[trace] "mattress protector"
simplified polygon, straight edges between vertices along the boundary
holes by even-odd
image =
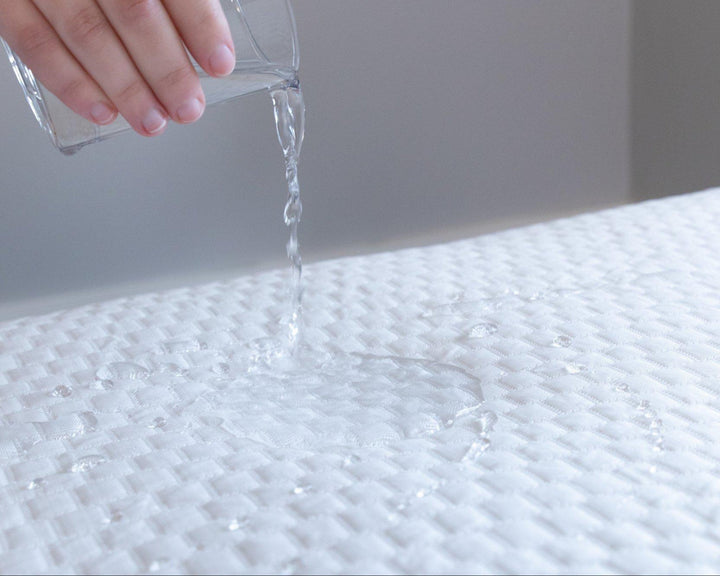
[[[398,573],[539,573],[716,572],[720,564],[720,223],[720,190],[709,190],[442,245],[319,263],[305,267],[305,347],[299,362],[288,367],[273,345],[287,304],[286,270],[262,273],[226,282],[122,299],[0,324],[0,573]]]

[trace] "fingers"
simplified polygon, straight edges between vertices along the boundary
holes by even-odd
[[[141,74],[173,120],[180,123],[190,123],[198,119],[204,111],[205,101],[198,76],[189,59],[188,55],[168,13],[160,0],[99,0],[99,4],[118,35]]]
[[[113,121],[119,111],[138,133],[148,136],[162,133],[169,118],[180,123],[195,122],[204,112],[205,100],[197,75],[187,51],[210,76],[228,75],[235,68],[235,54],[230,30],[218,0],[55,0],[0,0],[0,35],[9,43],[42,83],[78,114],[94,122],[103,124]]]
[[[89,120],[101,124],[108,124],[116,118],[117,110],[113,103],[68,50],[46,19],[29,0],[0,0],[0,34],[14,50],[20,58],[33,72],[37,79],[76,113]]]
[[[140,134],[150,136],[160,134],[167,125],[167,112],[138,70],[114,29],[100,8],[92,0],[34,0],[47,20],[55,29],[64,43],[73,53],[85,69],[100,85],[129,124]]]
[[[186,46],[199,65],[211,76],[224,76],[230,74],[235,66],[235,56],[233,42],[228,24],[218,0],[196,0],[192,2],[185,0],[165,0],[164,4]]]

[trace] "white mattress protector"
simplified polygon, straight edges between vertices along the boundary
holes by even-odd
[[[616,209],[449,244],[309,265],[305,274],[305,345],[316,352],[304,372],[295,372],[296,385],[275,377],[269,342],[286,307],[286,271],[258,274],[228,282],[124,299],[0,324],[0,573],[533,572],[717,572],[720,561],[720,191],[709,191]],[[252,387],[236,383],[231,376],[240,369],[259,374]],[[311,388],[318,370],[337,382],[337,387]]]

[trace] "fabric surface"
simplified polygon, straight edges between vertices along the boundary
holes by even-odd
[[[444,245],[324,262],[305,267],[305,365],[287,370],[273,345],[287,307],[287,271],[258,274],[228,282],[124,299],[0,324],[0,573],[517,572],[716,572],[720,563],[720,258],[720,191],[708,191],[601,212]]]

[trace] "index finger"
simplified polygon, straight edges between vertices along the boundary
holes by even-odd
[[[189,123],[195,121],[202,115],[205,105],[205,100],[197,73],[193,67],[184,46],[164,5],[160,0],[98,0],[100,6],[121,40],[136,66],[152,90],[174,121],[181,123]],[[187,1],[187,5],[194,6],[195,2]]]
[[[198,0],[191,2],[184,0],[164,0],[164,5],[184,43],[192,56],[203,69],[211,76],[225,76],[231,73],[235,67],[235,55],[233,41],[229,26],[219,0]]]

